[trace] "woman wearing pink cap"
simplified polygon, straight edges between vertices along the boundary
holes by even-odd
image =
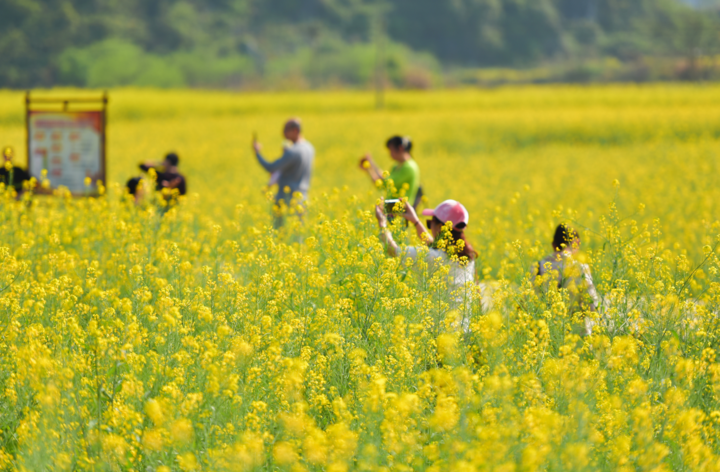
[[[475,275],[475,261],[477,253],[466,239],[464,232],[469,220],[469,214],[463,205],[454,200],[446,200],[434,209],[425,209],[422,214],[433,218],[427,220],[427,224],[423,225],[411,205],[405,205],[405,211],[402,215],[416,230],[419,238],[427,244],[428,248],[418,247],[408,247],[401,250],[387,229],[387,219],[382,206],[376,206],[376,215],[381,231],[380,238],[386,246],[389,254],[394,257],[402,256],[415,260],[426,250],[425,260],[433,266],[438,263],[449,265],[449,273],[448,286],[457,304],[467,304],[470,295],[460,290],[466,288],[468,283],[474,283]],[[467,317],[463,318],[463,328],[467,329]]]

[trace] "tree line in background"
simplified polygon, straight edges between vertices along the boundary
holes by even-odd
[[[61,85],[100,87],[116,85],[226,87],[293,87],[366,86],[378,79],[397,87],[428,87],[438,83],[486,83],[514,81],[557,81],[707,79],[716,77],[715,58],[720,52],[720,8],[711,0],[343,0],[117,0],[0,0],[0,87],[20,88]]]

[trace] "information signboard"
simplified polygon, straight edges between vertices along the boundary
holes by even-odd
[[[52,188],[65,187],[75,195],[90,195],[98,193],[98,181],[106,182],[105,143],[105,125],[107,96],[103,96],[101,100],[81,99],[71,100],[30,97],[28,92],[27,99],[28,166],[29,174],[41,182],[44,170]],[[101,110],[69,110],[71,104],[76,109],[78,103],[83,104],[85,108],[92,102],[102,104]],[[38,103],[44,104],[42,109],[38,109]]]

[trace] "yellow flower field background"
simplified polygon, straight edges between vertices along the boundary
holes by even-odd
[[[720,331],[719,190],[720,86],[658,85],[653,86],[547,87],[388,93],[384,110],[376,110],[371,92],[233,94],[228,92],[111,90],[108,136],[109,180],[104,197],[87,199],[3,195],[0,207],[0,468],[13,470],[681,470],[720,470]],[[453,197],[469,209],[468,238],[479,252],[474,301],[459,314],[449,299],[443,271],[386,257],[371,210],[381,194],[358,168],[359,157],[369,150],[381,166],[391,167],[383,142],[393,134],[411,135],[428,207]],[[306,221],[273,231],[267,179],[250,150],[251,134],[256,131],[268,157],[280,154],[282,120],[298,115],[317,153]],[[538,290],[531,281],[531,265],[551,251],[552,231],[562,221],[580,230],[584,260],[590,265],[602,302],[591,337],[579,337],[572,329],[583,314],[573,313],[565,290]],[[157,160],[173,149],[188,180],[189,197],[167,212],[150,203],[137,207],[123,197],[123,184],[144,160]],[[24,157],[23,95],[0,91],[0,145],[12,145]],[[420,244],[413,234],[398,225],[393,230],[404,244]],[[457,318],[470,316],[470,332],[456,332]]]

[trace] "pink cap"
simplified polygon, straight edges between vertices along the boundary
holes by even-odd
[[[434,209],[429,209],[423,210],[422,214],[426,216],[434,216],[442,222],[445,223],[449,221],[453,224],[454,228],[458,230],[463,230],[468,223],[469,219],[469,215],[465,207],[455,200],[446,200]]]

